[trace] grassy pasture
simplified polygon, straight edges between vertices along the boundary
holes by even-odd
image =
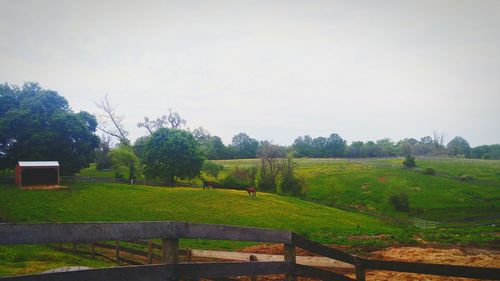
[[[271,194],[259,193],[257,199],[249,199],[246,192],[233,190],[208,190],[204,191],[200,188],[163,188],[117,184],[73,183],[67,189],[53,190],[21,190],[12,185],[0,187],[0,222],[79,222],[102,221],[146,221],[169,220],[224,224],[293,230],[301,234],[325,243],[370,244],[385,243],[399,239],[403,231],[399,228],[365,215],[348,212],[298,199]],[[36,272],[51,268],[69,265],[84,265],[94,267],[106,266],[105,262],[93,261],[62,253],[58,253],[51,249],[43,246],[0,246],[0,276]],[[181,247],[189,247],[199,249],[234,249],[252,244],[248,242],[193,240],[181,240]],[[389,241],[359,241],[346,239],[350,236],[388,233]]]
[[[109,262],[101,260],[95,260],[79,257],[80,256],[65,253],[54,250],[45,246],[33,245],[23,245],[19,246],[0,246],[0,276],[6,276],[26,274],[32,274],[55,268],[62,267],[79,265],[93,268],[108,267],[113,266],[113,264]]]
[[[402,168],[401,159],[297,159],[297,171],[307,182],[307,199],[324,203],[318,204],[302,199],[259,192],[257,200],[250,200],[244,191],[226,190],[204,191],[200,188],[164,188],[116,184],[76,183],[68,184],[69,189],[53,190],[20,190],[12,185],[0,187],[0,222],[56,222],[174,220],[285,229],[293,231],[324,243],[384,246],[397,242],[411,242],[415,234],[428,241],[467,244],[485,243],[495,245],[499,230],[498,223],[500,210],[500,161],[432,158],[417,159],[418,169],[408,170]],[[36,272],[60,266],[79,265],[98,267],[110,265],[104,261],[94,261],[58,252],[43,246],[10,246],[0,248],[0,276]],[[422,208],[421,214],[410,214],[421,218],[451,223],[455,226],[437,230],[419,231],[409,226],[394,225],[376,217],[329,207],[324,205],[342,206],[353,210],[358,209],[387,217],[407,217],[406,213],[396,212],[387,202],[387,197],[396,192],[406,192],[409,196],[411,208]],[[181,246],[202,249],[234,249],[251,244],[242,242],[194,240],[181,240]],[[237,166],[242,168],[260,164],[258,159],[216,161],[226,166],[220,177],[221,179]],[[99,172],[91,167],[81,173],[91,176],[114,176],[112,171]],[[422,170],[430,166],[436,170],[436,175],[425,175]],[[464,173],[473,177],[469,182],[458,180]],[[497,223],[496,228],[490,225],[476,226],[488,223]]]
[[[403,192],[408,194],[410,205],[415,211],[410,215],[425,219],[458,224],[474,224],[496,222],[500,221],[500,161],[444,158],[417,158],[417,169],[409,170],[403,168],[401,158],[381,159],[312,159],[305,158],[296,160],[298,174],[305,179],[307,186],[306,199],[334,206],[354,208],[388,216],[399,217],[407,215],[396,211],[388,202],[389,196],[393,194]],[[260,164],[258,159],[246,159],[244,160],[229,160],[217,161],[225,166],[225,174],[229,173],[236,165],[242,168]],[[435,169],[436,175],[425,175],[423,171],[427,167]],[[460,176],[465,174],[472,176],[470,181],[460,181]]]
[[[0,189],[0,215],[3,221],[26,222],[51,222],[120,221],[142,221],[171,220],[249,226],[292,230],[320,241],[330,243],[335,240],[329,236],[333,233],[349,235],[361,232],[365,234],[394,233],[397,229],[375,218],[316,204],[295,198],[263,193],[259,193],[256,200],[249,199],[246,191],[228,190],[203,190],[199,188],[164,188],[116,184],[74,183],[68,189],[52,190],[20,190],[13,186]]]

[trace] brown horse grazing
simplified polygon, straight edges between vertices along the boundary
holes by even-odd
[[[215,190],[215,182],[211,181],[203,181],[203,190],[210,188],[210,187]]]
[[[246,190],[248,193],[251,199],[252,198],[256,198],[256,190],[255,188],[250,186],[251,187],[246,188]]]

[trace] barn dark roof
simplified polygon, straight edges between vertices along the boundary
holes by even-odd
[[[59,165],[58,161],[20,161],[18,162],[20,167],[59,167]]]

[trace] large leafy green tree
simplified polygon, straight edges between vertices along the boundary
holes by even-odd
[[[306,136],[299,136],[299,137],[295,139],[294,143],[292,144],[292,148],[294,151],[294,155],[297,157],[311,157],[313,148],[312,144],[313,140],[309,135],[304,135]]]
[[[199,145],[202,152],[207,159],[212,160],[224,159],[228,158],[227,148],[222,141],[219,136],[213,136],[207,131],[201,127],[200,127],[193,130],[193,134]]]
[[[451,140],[446,146],[446,150],[449,155],[461,155],[468,156],[470,152],[470,146],[467,140],[459,136],[457,136]]]
[[[173,185],[180,179],[192,178],[199,175],[204,159],[202,154],[199,149],[197,141],[191,133],[183,130],[166,128],[161,128],[152,133],[144,148],[143,155],[143,162],[145,166],[145,173],[147,177],[163,179],[169,185]]]
[[[234,147],[236,153],[236,157],[241,159],[242,158],[256,158],[257,156],[257,150],[259,146],[259,142],[257,140],[250,137],[245,133],[239,133],[232,138],[232,142],[231,146]]]
[[[343,140],[341,136],[335,133],[332,133],[328,138],[326,141],[325,146],[326,156],[329,157],[341,157],[345,155],[347,145],[345,140]]]
[[[94,152],[99,143],[99,138],[94,134],[97,126],[96,117],[86,112],[75,113],[70,109],[67,100],[54,91],[42,89],[37,83],[26,83],[21,87],[4,84],[0,85],[0,168],[13,168],[16,162],[20,160],[57,160],[61,164],[61,174],[72,174],[78,172],[81,168],[86,167],[93,161],[95,156]]]

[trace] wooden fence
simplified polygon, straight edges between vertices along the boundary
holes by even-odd
[[[151,265],[128,266],[77,271],[15,276],[0,278],[4,280],[104,280],[110,281],[121,280],[146,280],[150,281],[163,280],[196,279],[204,278],[209,279],[225,278],[229,277],[286,274],[286,281],[292,281],[299,277],[309,277],[325,280],[354,280],[345,276],[318,268],[295,264],[295,248],[299,247],[305,250],[354,265],[358,281],[365,280],[365,270],[384,270],[470,278],[500,280],[500,268],[490,268],[376,260],[363,258],[319,244],[288,231],[206,224],[166,221],[168,222],[124,222],[102,223],[56,223],[34,224],[0,224],[0,245],[64,243],[93,243],[97,241],[119,240],[123,241],[162,238],[162,248],[163,264]],[[279,243],[284,244],[284,262],[236,262],[214,263],[179,263],[179,242],[181,238],[194,239],[228,240]]]
[[[411,220],[416,227],[420,229],[426,230],[427,229],[434,229],[438,227],[440,223],[438,222],[432,221],[428,221],[416,218],[412,218]]]

